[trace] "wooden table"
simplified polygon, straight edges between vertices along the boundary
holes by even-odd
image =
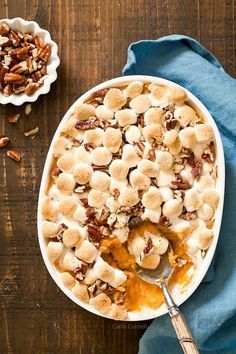
[[[17,0],[0,0],[0,17],[21,17],[37,21],[41,27],[49,30],[54,40],[58,43],[61,62],[58,72],[58,80],[53,84],[50,94],[40,97],[32,107],[32,112],[29,117],[24,115],[24,107],[19,108],[8,105],[0,108],[0,130],[4,131],[11,139],[11,146],[20,149],[24,155],[21,162],[17,163],[6,157],[4,149],[0,151],[0,295],[1,302],[0,321],[0,353],[30,353],[135,354],[138,349],[138,341],[149,322],[119,323],[97,317],[77,306],[62,293],[50,277],[44,265],[38,245],[36,225],[37,199],[42,171],[48,147],[59,121],[75,99],[88,89],[101,82],[120,75],[126,60],[127,47],[132,42],[141,39],[153,39],[172,33],[180,33],[189,35],[201,41],[222,63],[229,74],[236,76],[236,31],[234,26],[236,2],[234,0],[202,1],[161,0],[157,1],[145,0],[40,0],[23,1]],[[21,118],[17,125],[10,125],[5,117],[21,111]],[[33,140],[24,136],[24,132],[31,129],[39,126],[39,132]]]

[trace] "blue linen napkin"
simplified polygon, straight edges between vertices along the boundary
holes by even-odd
[[[156,76],[171,80],[181,85],[189,90],[201,100],[211,113],[220,131],[223,141],[226,164],[226,188],[223,220],[218,245],[216,250],[214,268],[214,281],[203,282],[191,297],[181,308],[196,340],[198,347],[202,354],[236,354],[236,216],[236,115],[236,80],[226,73],[217,59],[196,40],[182,35],[172,35],[153,40],[141,41],[131,44],[128,50],[128,59],[123,71],[124,75],[142,74]],[[141,339],[140,344],[139,354],[177,354],[182,353],[168,315],[166,315],[153,321]]]

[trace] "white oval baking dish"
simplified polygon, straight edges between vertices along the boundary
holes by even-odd
[[[145,82],[155,82],[169,85],[180,86],[170,81],[155,77],[143,75],[134,75],[115,78],[105,82],[93,88],[82,95],[69,109],[64,116],[57,129],[54,136],[50,147],[47,156],[42,177],[38,203],[38,236],[41,252],[46,266],[51,276],[59,287],[72,301],[89,311],[100,316],[109,318],[108,316],[102,315],[88,304],[82,302],[74,296],[72,292],[63,285],[58,276],[58,272],[47,256],[46,249],[47,242],[43,236],[41,230],[42,217],[41,214],[41,206],[42,198],[46,190],[52,158],[53,146],[59,135],[63,125],[78,104],[87,100],[93,92],[106,88],[123,86],[134,80],[139,80]],[[218,167],[218,175],[216,188],[220,196],[219,204],[215,213],[214,234],[213,242],[208,250],[201,266],[194,274],[191,281],[181,293],[177,287],[172,289],[173,297],[177,305],[180,305],[190,297],[201,283],[210,265],[214,255],[219,236],[223,209],[225,178],[225,167],[222,141],[217,127],[211,115],[204,105],[191,93],[187,90],[185,90],[188,96],[189,103],[196,107],[196,108],[213,127],[215,136],[217,153],[216,160]],[[159,309],[155,310],[145,307],[139,312],[135,312],[129,313],[127,321],[138,321],[152,319],[166,314],[167,310],[164,303]]]

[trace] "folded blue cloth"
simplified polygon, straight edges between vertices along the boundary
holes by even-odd
[[[204,354],[211,353],[215,354],[220,353],[231,354],[236,353],[236,221],[236,125],[236,80],[226,73],[217,59],[199,43],[193,39],[182,35],[171,35],[155,40],[140,41],[131,45],[128,50],[128,60],[123,72],[126,75],[142,74],[156,76],[171,80],[181,85],[189,90],[201,100],[211,113],[220,131],[223,141],[226,163],[226,190],[223,220],[218,245],[216,251],[214,269],[215,273],[212,281],[202,283],[196,291],[186,303],[180,307],[183,312],[195,338],[199,349]],[[182,352],[168,316],[167,315],[153,321],[140,340],[140,354],[177,354]]]

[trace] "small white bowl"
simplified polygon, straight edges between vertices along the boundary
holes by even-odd
[[[27,21],[19,17],[12,19],[1,19],[0,24],[5,23],[9,25],[13,30],[17,30],[23,33],[33,33],[43,38],[45,43],[50,44],[51,48],[51,55],[49,60],[47,63],[47,76],[44,81],[43,85],[36,90],[30,97],[24,93],[17,94],[13,93],[9,96],[4,96],[4,94],[0,92],[0,104],[6,104],[10,103],[19,106],[26,102],[33,102],[38,99],[39,95],[46,94],[50,91],[51,84],[57,79],[57,74],[56,70],[60,63],[58,55],[58,47],[56,43],[52,40],[49,32],[39,27],[39,25],[34,21]]]
[[[45,164],[40,188],[38,206],[38,235],[41,252],[46,266],[53,279],[59,287],[72,301],[89,311],[102,317],[110,318],[101,314],[88,304],[80,301],[72,292],[63,285],[59,277],[59,273],[53,264],[48,258],[47,253],[47,241],[44,237],[41,230],[42,220],[41,210],[42,200],[46,190],[49,177],[50,168],[53,160],[53,151],[54,145],[59,136],[63,126],[68,118],[74,111],[77,105],[84,102],[90,98],[93,93],[99,90],[107,88],[124,86],[130,82],[135,80],[139,80],[143,82],[154,82],[174,86],[181,87],[173,82],[157,77],[142,75],[129,76],[119,77],[105,82],[91,89],[82,95],[69,109],[64,116],[59,125],[54,136],[49,150],[47,156]],[[225,179],[225,166],[223,148],[221,138],[217,127],[211,115],[204,105],[191,93],[182,87],[187,92],[188,102],[192,105],[202,114],[206,121],[212,125],[214,132],[216,144],[216,163],[218,166],[218,176],[216,184],[216,189],[220,196],[220,201],[215,213],[215,222],[213,227],[214,235],[213,242],[207,251],[204,259],[197,272],[195,271],[188,285],[181,292],[176,286],[172,290],[172,294],[175,301],[178,306],[187,300],[195,291],[202,281],[210,265],[214,255],[219,236],[223,210]],[[167,309],[164,303],[161,307],[155,310],[145,306],[140,312],[130,312],[126,321],[134,321],[149,320],[163,315],[167,313]]]

